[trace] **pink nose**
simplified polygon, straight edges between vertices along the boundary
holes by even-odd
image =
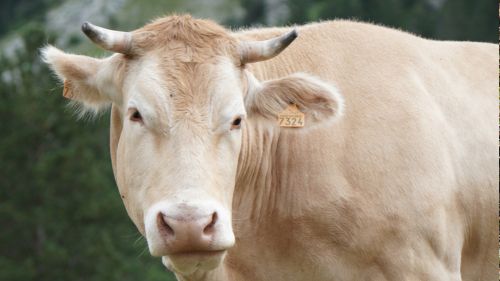
[[[165,242],[169,254],[203,251],[209,251],[215,234],[215,228],[218,218],[216,211],[209,215],[201,216],[194,216],[189,214],[173,217],[160,211],[157,218],[157,223],[158,229]]]

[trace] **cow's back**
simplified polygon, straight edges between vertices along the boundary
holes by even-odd
[[[299,38],[282,54],[274,59],[248,66],[258,79],[273,79],[298,71],[311,73],[335,84],[345,99],[345,113],[341,119],[330,125],[309,130],[287,130],[281,132],[276,162],[281,169],[278,190],[290,190],[296,194],[284,196],[294,205],[281,210],[282,214],[303,222],[294,228],[296,232],[306,232],[313,242],[294,245],[329,257],[328,261],[335,261],[332,271],[342,280],[355,276],[359,280],[370,277],[363,273],[353,274],[356,270],[394,280],[409,278],[432,280],[462,272],[463,280],[493,280],[496,276],[496,213],[498,200],[497,125],[498,46],[478,43],[442,42],[427,40],[399,31],[377,26],[346,21],[333,21],[299,27]],[[239,33],[244,39],[262,39],[282,33],[284,29],[261,29]],[[308,198],[306,204],[299,198]]]

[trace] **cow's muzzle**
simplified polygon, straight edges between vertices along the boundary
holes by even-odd
[[[146,236],[151,254],[154,256],[167,256],[171,259],[182,257],[183,261],[193,257],[204,258],[212,258],[215,256],[222,255],[228,249],[234,245],[234,235],[232,231],[230,214],[227,209],[214,202],[171,203],[165,202],[160,202],[151,207],[147,213],[145,222],[146,230]]]

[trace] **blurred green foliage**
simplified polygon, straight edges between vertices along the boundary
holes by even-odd
[[[15,33],[20,37],[24,47],[18,47],[13,54],[0,55],[0,140],[0,249],[0,281],[103,280],[174,280],[171,274],[167,274],[158,259],[150,258],[146,244],[128,218],[114,183],[108,151],[108,114],[91,121],[77,121],[72,110],[64,105],[60,86],[39,58],[38,49],[56,37],[45,32],[43,14],[49,8],[63,1],[56,0],[8,1],[0,2],[0,37],[19,26]],[[496,41],[498,37],[497,0],[445,0],[440,7],[430,4],[437,1],[397,0],[288,0],[289,16],[283,23],[300,23],[321,19],[340,17],[372,21],[409,30],[427,37],[443,39]],[[235,26],[265,23],[270,12],[265,0],[251,0],[240,3],[245,12],[243,17],[228,17],[225,23]],[[69,40],[76,44],[80,40]]]
[[[39,12],[45,10],[52,6],[62,2],[62,0],[39,0],[31,1],[9,0],[2,0],[0,3],[0,35],[22,25],[26,22],[27,19],[32,20],[43,20],[44,14]]]

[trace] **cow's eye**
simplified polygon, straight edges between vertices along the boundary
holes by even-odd
[[[133,109],[133,111],[131,115],[130,116],[130,120],[134,122],[142,122],[142,117],[140,113],[137,109]]]
[[[231,129],[239,129],[241,126],[241,121],[242,121],[241,117],[237,117],[237,118],[233,120],[231,127]]]

